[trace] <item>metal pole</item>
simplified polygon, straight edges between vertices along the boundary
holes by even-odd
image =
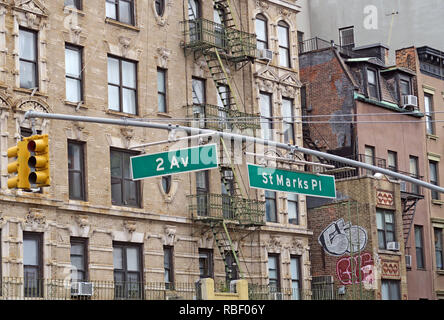
[[[182,130],[188,133],[197,134],[213,133],[221,137],[236,140],[272,146],[294,152],[299,152],[312,155],[358,167],[366,169],[396,178],[404,181],[413,183],[444,194],[444,188],[386,169],[371,165],[361,162],[322,152],[293,145],[281,143],[254,137],[231,133],[214,131],[215,130],[202,129],[182,126],[178,125],[164,124],[152,122],[145,122],[126,119],[128,118],[119,119],[101,118],[95,117],[42,113],[28,110],[25,114],[25,119],[32,118],[42,118],[59,120],[88,122],[108,124],[126,126],[145,127],[164,130]]]

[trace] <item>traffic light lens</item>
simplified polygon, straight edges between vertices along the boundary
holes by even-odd
[[[35,172],[31,172],[29,175],[28,180],[29,178],[29,183],[34,184],[36,184],[37,180],[37,174]]]
[[[28,161],[28,166],[31,167],[35,167],[37,162],[36,158],[34,157],[30,157]]]
[[[36,148],[36,142],[34,140],[30,140],[32,141],[29,141],[27,147],[28,147],[28,151],[31,152],[35,152]]]

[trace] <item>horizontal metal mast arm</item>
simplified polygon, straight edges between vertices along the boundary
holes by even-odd
[[[214,131],[215,130],[202,129],[176,125],[151,122],[145,122],[128,119],[115,119],[94,117],[44,113],[32,111],[25,112],[25,119],[31,118],[40,118],[60,120],[88,122],[108,124],[125,126],[144,127],[165,130],[182,130],[191,134],[214,134],[227,139],[232,139],[241,141],[273,146],[277,148],[309,154],[326,159],[343,163],[356,167],[367,169],[408,182],[442,193],[444,193],[444,188],[424,181],[383,168],[357,161],[326,153],[293,145],[280,143],[272,141],[254,137],[231,133]]]

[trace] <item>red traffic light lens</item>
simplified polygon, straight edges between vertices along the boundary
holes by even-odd
[[[36,148],[36,142],[34,140],[30,140],[32,141],[29,141],[27,147],[29,152],[35,152]]]

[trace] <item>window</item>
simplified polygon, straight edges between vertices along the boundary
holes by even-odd
[[[293,99],[283,98],[282,101],[282,109],[283,123],[284,143],[293,145],[295,144],[294,131],[294,124],[293,103]]]
[[[66,45],[65,50],[65,55],[66,89],[66,100],[72,102],[77,103],[82,101],[82,81],[82,49],[83,48],[69,45]]]
[[[273,136],[272,133],[273,126],[272,117],[272,95],[268,93],[265,93],[261,92],[260,95],[260,101],[261,123],[262,135],[263,139],[268,139],[272,140]]]
[[[444,266],[443,245],[443,229],[439,228],[434,228],[434,238],[435,248],[436,264],[436,268],[439,270],[444,270]]]
[[[72,281],[84,282],[88,280],[87,273],[87,239],[77,238],[71,238],[71,242],[70,259],[72,268],[71,271],[71,277]]]
[[[168,289],[173,289],[174,287],[173,263],[173,247],[169,246],[164,246],[164,276],[165,288]]]
[[[277,254],[269,254],[268,257],[268,267],[269,287],[271,292],[279,292],[280,290],[280,276],[279,259],[279,255]]]
[[[426,130],[427,134],[434,135],[435,133],[434,119],[433,112],[433,95],[428,94],[424,94],[424,102],[426,121]]]
[[[235,257],[234,256],[233,251],[225,251],[224,254],[226,262],[227,267],[228,265],[228,270],[226,273],[226,280],[228,281],[235,280],[239,278],[238,269]],[[238,254],[238,252],[235,253]]]
[[[429,160],[429,169],[430,179],[430,183],[438,186],[439,185],[438,176],[438,162]],[[439,200],[440,198],[440,196],[438,192],[434,190],[431,190],[431,195],[433,200]]]
[[[207,216],[208,214],[208,210],[209,182],[209,174],[207,170],[203,171],[197,171],[196,174],[196,183],[197,201],[197,205],[198,207],[197,212],[199,216]]]
[[[298,45],[299,49],[299,53],[303,53],[304,51],[304,32],[298,31],[297,30]]]
[[[395,230],[394,215],[393,211],[385,210],[377,208],[376,215],[377,222],[378,238],[379,249],[387,249],[387,243],[395,241]]]
[[[172,178],[171,175],[167,175],[169,176],[163,176],[162,179],[162,187],[165,193],[165,194],[169,194],[169,193],[171,189]]]
[[[291,224],[298,224],[298,195],[294,193],[288,193],[287,196],[288,216],[288,222]]]
[[[141,299],[143,296],[142,263],[141,256],[141,248],[139,245],[135,245],[123,243],[113,243],[114,278],[115,296],[116,299]]]
[[[396,172],[397,170],[398,172],[398,165],[397,156],[397,152],[392,151],[388,151],[388,169]]]
[[[424,257],[424,250],[423,245],[424,247],[423,240],[423,227],[421,226],[415,225],[414,228],[415,238],[416,256],[416,260],[417,268],[419,269],[423,269],[425,268]]]
[[[265,193],[266,209],[266,221],[269,222],[277,222],[277,216],[276,197],[276,192],[268,191],[266,189]]]
[[[219,122],[219,129],[222,130],[227,129],[231,129],[231,123],[230,123],[228,118],[230,114],[229,111],[231,108],[231,96],[229,86],[224,84],[218,83],[217,86],[217,104],[219,111],[218,110]]]
[[[262,15],[260,14],[256,16],[255,24],[256,30],[257,44],[257,48],[260,49],[268,49],[268,36],[267,19]]]
[[[157,78],[158,98],[158,111],[161,112],[166,113],[167,111],[167,103],[166,94],[167,96],[166,87],[166,70],[164,69],[158,68],[157,71]]]
[[[215,45],[219,47],[224,49],[226,47],[225,24],[226,18],[226,14],[224,6],[220,4],[216,3],[215,3],[213,11],[214,31],[214,37]]]
[[[339,31],[340,45],[343,47],[354,47],[354,27],[345,27],[347,28],[343,28],[339,29]]]
[[[381,299],[384,300],[400,300],[401,295],[400,294],[400,281],[396,280],[389,280],[381,279]]]
[[[301,296],[301,279],[300,262],[301,258],[298,256],[291,256],[290,266],[291,278],[292,299],[295,300],[300,300]]]
[[[189,19],[192,20],[200,18],[201,16],[200,4],[198,0],[189,0],[188,3],[188,5]]]
[[[84,154],[84,143],[77,141],[68,141],[68,169],[69,191],[69,198],[79,200],[86,200],[85,183],[85,177]]]
[[[206,90],[206,85],[205,80],[197,78],[192,78],[192,88],[193,110],[193,115],[195,119],[199,121],[199,128],[205,128],[205,118]]]
[[[209,249],[199,249],[199,270],[200,278],[213,278],[213,251]]]
[[[288,24],[283,21],[279,21],[278,26],[278,32],[279,54],[279,65],[281,66],[290,68],[290,53],[289,32],[289,28]]]
[[[401,97],[402,97],[406,95],[411,95],[411,90],[410,81],[402,79],[400,81],[400,87]]]
[[[20,71],[20,87],[22,88],[31,89],[38,88],[38,66],[37,62],[38,57],[37,42],[37,32],[26,29],[19,28],[19,49]]]
[[[76,9],[80,10],[82,9],[81,4],[81,0],[64,0],[64,6],[68,7],[72,7]]]
[[[43,266],[42,251],[43,253],[42,244],[42,233],[24,232],[23,235],[23,254],[24,276],[24,293],[25,297],[41,297],[43,294],[42,286],[43,280]]]
[[[163,0],[155,0],[155,7],[157,15],[161,17],[162,16],[163,16],[165,8],[165,1]]]
[[[137,68],[136,63],[116,57],[108,57],[108,109],[131,114],[136,114],[137,110]]]
[[[364,163],[375,166],[375,148],[372,146],[365,145]],[[367,169],[366,172],[369,175],[373,175],[373,171]]]
[[[112,204],[115,205],[125,206],[140,207],[140,181],[133,181],[131,177],[130,166],[130,157],[136,155],[136,153],[121,150],[111,149],[110,155],[111,165],[111,182]]]
[[[368,89],[368,93],[369,97],[377,99],[379,99],[379,95],[378,84],[377,74],[376,70],[371,69],[367,69],[367,77]]]
[[[418,157],[414,156],[409,156],[409,164],[410,176],[414,178],[419,179],[419,168]],[[411,184],[411,192],[415,194],[419,194],[419,185],[415,184]]]
[[[226,219],[233,219],[235,216],[235,211],[231,201],[234,194],[234,184],[235,186],[234,176],[233,172],[231,168],[223,168],[221,172],[221,185],[222,203],[222,207],[223,217]]]
[[[133,25],[135,24],[134,11],[134,0],[106,0],[106,17],[124,23],[128,24]]]

